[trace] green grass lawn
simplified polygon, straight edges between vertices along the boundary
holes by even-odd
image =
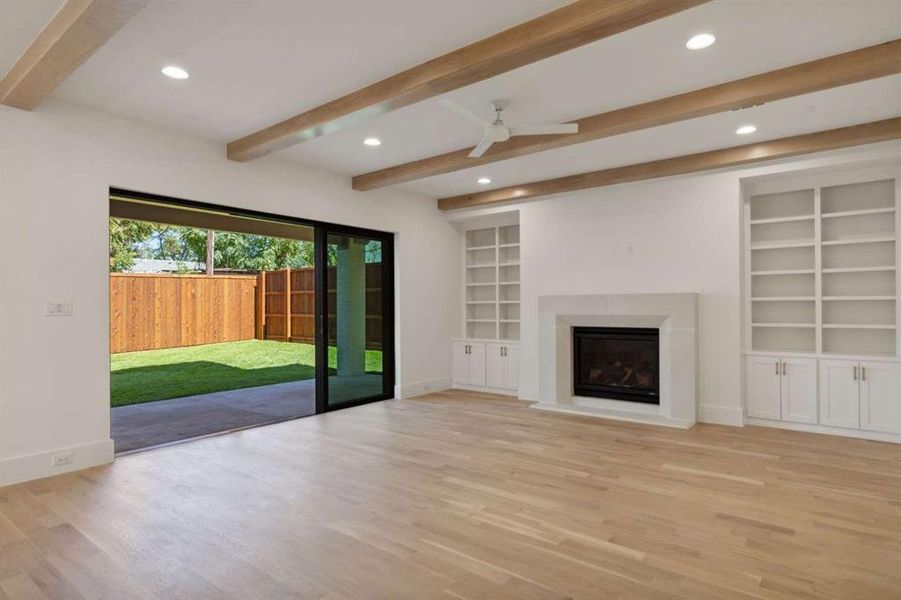
[[[114,354],[111,358],[111,406],[120,406],[158,400],[314,378],[315,353],[313,345],[309,344],[256,340],[243,341],[159,350]],[[378,351],[366,351],[366,372],[382,373],[382,353]],[[332,345],[329,349],[329,370],[336,369],[337,351]]]

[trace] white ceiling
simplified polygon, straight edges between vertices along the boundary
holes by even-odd
[[[4,76],[15,63],[36,36],[44,27],[62,4],[64,0],[0,0],[0,79]]]
[[[564,4],[556,0],[433,0],[255,1],[155,1],[145,9],[54,92],[59,97],[226,142]],[[512,102],[504,117],[510,125],[567,120],[679,93],[901,37],[901,0],[717,0],[705,5],[455,91],[447,96],[488,117],[488,101],[502,97]],[[744,111],[711,116],[404,184],[408,188],[439,197],[485,189],[474,182],[479,175],[491,176],[494,187],[858,123],[901,115],[901,75],[771,103]],[[433,99],[374,118],[365,123],[285,150],[279,155],[350,176],[476,144],[480,128],[442,107]],[[18,53],[40,27],[38,17],[49,18],[59,1],[1,0],[0,11],[1,68],[19,43]],[[685,39],[698,31],[713,31],[719,41],[707,50],[692,52],[684,48]],[[192,74],[188,81],[172,81],[159,75],[160,66],[171,63],[185,67]],[[749,121],[760,128],[755,135],[739,138],[734,127]],[[367,135],[380,136],[384,144],[375,150],[360,144]]]

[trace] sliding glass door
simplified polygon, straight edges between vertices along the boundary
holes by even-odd
[[[320,311],[320,374],[318,389],[319,412],[350,406],[393,396],[394,377],[393,350],[393,241],[390,235],[342,228],[322,227],[319,236],[320,288],[326,292],[318,298],[323,305]]]
[[[291,418],[394,397],[394,275],[393,234],[118,189],[110,189],[110,271],[135,271],[134,262],[165,264],[173,273],[112,273],[111,278],[111,347],[114,354],[114,392],[119,392],[119,381],[131,382],[126,400],[140,401],[235,392],[241,415],[261,413],[263,418]],[[163,353],[153,363],[137,364],[130,351],[151,349]],[[153,346],[131,347],[139,324]],[[171,388],[176,380],[183,383],[180,389],[155,397],[157,391]],[[244,421],[221,419],[232,428],[245,426]],[[162,328],[171,329],[171,339],[159,340]],[[166,250],[166,256],[143,255]],[[200,401],[185,403],[193,411]],[[134,302],[154,300],[149,307]],[[222,401],[221,394],[207,401]]]

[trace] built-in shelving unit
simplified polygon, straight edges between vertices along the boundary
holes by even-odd
[[[850,173],[844,181],[841,175],[801,178],[759,187],[744,198],[746,349],[755,352],[794,353],[816,355],[901,356],[898,332],[899,263],[901,258],[896,237],[899,233],[898,176],[866,177],[866,173]]]
[[[470,339],[518,341],[520,336],[520,260],[519,225],[511,224],[465,231],[465,337]]]

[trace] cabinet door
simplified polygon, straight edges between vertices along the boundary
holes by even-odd
[[[862,362],[861,366],[860,379],[860,429],[877,432],[901,433],[901,365],[889,363],[869,362]]]
[[[505,345],[505,376],[504,374],[505,387],[509,389],[518,389],[518,370],[519,366],[518,345]]]
[[[467,352],[468,343],[464,342],[454,342],[452,350],[452,384],[465,385],[469,383],[469,356]]]
[[[469,368],[468,384],[476,386],[486,386],[486,343],[470,343]]]
[[[781,420],[804,423],[817,423],[817,359],[790,358],[784,358],[782,362],[781,393]]]
[[[778,357],[762,356],[749,356],[747,360],[747,415],[751,417],[770,419],[781,419],[780,400],[780,386],[779,361]]]
[[[504,380],[505,368],[504,345],[497,343],[486,343],[486,378],[487,386],[501,388],[505,387]]]
[[[824,360],[820,363],[820,388],[821,392],[820,407],[820,423],[824,425],[849,428],[858,428],[860,411],[859,404],[859,365],[856,361]]]

